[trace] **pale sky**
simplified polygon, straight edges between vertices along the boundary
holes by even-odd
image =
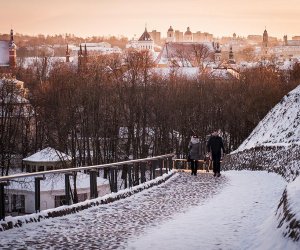
[[[58,34],[71,33],[81,36],[123,35],[132,38],[135,33],[139,37],[143,32],[146,24],[149,31],[154,29],[161,32],[164,38],[170,25],[184,32],[189,25],[192,32],[200,31],[212,33],[215,37],[230,36],[235,32],[237,35],[244,36],[251,34],[262,34],[266,26],[270,36],[276,36],[280,38],[286,33],[289,39],[295,35],[300,35],[300,0],[192,0],[74,0],[0,0],[1,11],[0,18],[0,33],[8,33],[11,27],[18,33],[34,35],[41,34]]]

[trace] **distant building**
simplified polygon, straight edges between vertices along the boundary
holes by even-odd
[[[221,62],[221,48],[219,43],[215,43],[213,44],[214,46],[214,61],[216,64],[220,64]]]
[[[53,148],[49,147],[46,148],[34,154],[23,159],[23,163],[26,169],[26,172],[35,172],[53,170],[63,168],[69,168],[71,165],[72,158],[64,153],[61,152]]]
[[[228,63],[229,64],[235,64],[236,63],[234,58],[233,49],[232,51],[232,46],[230,46],[229,56]]]
[[[4,40],[0,40],[0,71],[3,73],[7,73],[11,72],[15,69],[16,65],[16,58],[17,60],[16,50],[17,48],[14,42],[14,36],[13,31],[11,28],[10,35],[10,40],[8,41]]]
[[[150,32],[149,33],[153,40],[156,45],[157,43],[157,45],[161,43],[161,32],[155,31],[157,30],[153,30]]]
[[[167,35],[166,42],[175,42],[176,40],[174,31],[171,25],[167,32]]]
[[[292,40],[298,40],[299,41],[300,40],[300,36],[294,36],[293,35]]]
[[[65,56],[65,60],[67,63],[71,62],[78,65],[78,71],[80,71],[84,70],[91,59],[100,55],[117,53],[121,53],[123,51],[118,47],[112,47],[110,43],[105,42],[101,42],[99,43],[81,43],[77,46],[71,45],[70,47],[67,43],[67,46]]]
[[[300,58],[300,40],[292,39],[293,40],[288,40],[288,36],[286,35],[284,35],[283,40],[283,44],[278,46],[274,46],[270,51],[276,58],[282,60],[296,58]]]
[[[190,32],[190,27],[187,27],[187,29],[185,33],[184,34],[184,42],[193,42],[193,35],[191,31]]]
[[[213,40],[213,35],[206,32],[202,32],[198,31],[195,33],[193,33],[193,41],[196,42],[212,42]]]
[[[35,213],[35,184],[34,177],[29,177],[26,184],[19,182],[11,182],[9,186],[5,189],[6,203],[6,213],[13,216],[31,213]],[[40,209],[43,210],[50,209],[64,205],[66,205],[65,188],[65,175],[52,175],[54,176],[47,175],[46,179],[40,181]],[[78,201],[81,202],[92,198],[90,192],[90,176],[87,174],[78,172],[76,177],[77,183],[76,181]],[[104,196],[106,194],[110,193],[110,188],[108,180],[97,176],[97,193],[98,197]],[[74,186],[74,178],[70,176],[70,185]]]
[[[148,32],[146,28],[145,27],[145,31],[144,32],[138,40],[138,49],[141,50],[145,50],[154,51],[154,41]]]
[[[175,37],[175,42],[183,42],[183,38],[184,36],[183,32],[179,31],[180,30],[175,30],[175,35],[174,33]]]
[[[160,68],[169,67],[199,67],[201,63],[207,63],[213,60],[214,49],[212,43],[196,43],[190,42],[192,43],[182,42],[170,42],[165,44],[155,61],[156,65]],[[198,58],[201,56],[203,58]]]
[[[268,54],[268,33],[266,29],[265,29],[263,33],[262,48],[262,55],[265,56]]]
[[[133,49],[138,49],[139,47],[139,43],[137,39],[133,38],[131,40],[130,39],[126,45],[126,49],[132,48]]]
[[[66,62],[69,63],[70,61],[70,52],[68,44],[67,43],[66,56]]]
[[[263,36],[261,35],[249,35],[248,34],[247,39],[250,44],[260,44],[263,39]]]
[[[171,25],[167,32],[167,35],[166,42],[212,42],[213,40],[213,35],[206,32],[202,32],[198,31],[194,33],[191,32],[190,27],[187,27],[187,29],[184,33],[178,30],[174,30],[172,26]]]

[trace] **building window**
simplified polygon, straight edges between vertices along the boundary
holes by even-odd
[[[38,166],[38,172],[44,171],[44,166]]]
[[[53,167],[53,166],[47,166],[47,171],[55,169]]]
[[[9,211],[9,199],[8,195],[5,194],[5,212],[8,213]]]
[[[11,210],[12,212],[25,213],[25,195],[21,195],[13,194],[12,197]]]
[[[81,193],[83,194],[78,194],[78,202],[82,202],[86,200],[87,200],[87,193]]]
[[[30,165],[26,165],[26,172],[31,172],[31,166]]]
[[[55,207],[60,207],[58,206],[66,205],[66,199],[65,195],[60,195],[62,196],[55,196]]]

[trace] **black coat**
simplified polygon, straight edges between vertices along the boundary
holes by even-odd
[[[207,151],[212,153],[212,156],[213,158],[218,157],[218,158],[221,157],[221,149],[223,150],[223,154],[225,152],[222,138],[219,136],[214,136],[212,135],[209,140],[207,144]]]

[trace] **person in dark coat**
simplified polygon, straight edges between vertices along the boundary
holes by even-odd
[[[193,135],[191,138],[191,142],[190,140],[188,147],[189,151],[189,156],[191,163],[191,175],[197,175],[198,164],[198,160],[200,160],[200,141],[197,135]]]
[[[207,146],[207,150],[210,154],[211,158],[213,162],[213,168],[214,176],[220,177],[220,162],[222,154],[225,152],[222,138],[219,136],[218,131],[214,131],[208,141]]]

